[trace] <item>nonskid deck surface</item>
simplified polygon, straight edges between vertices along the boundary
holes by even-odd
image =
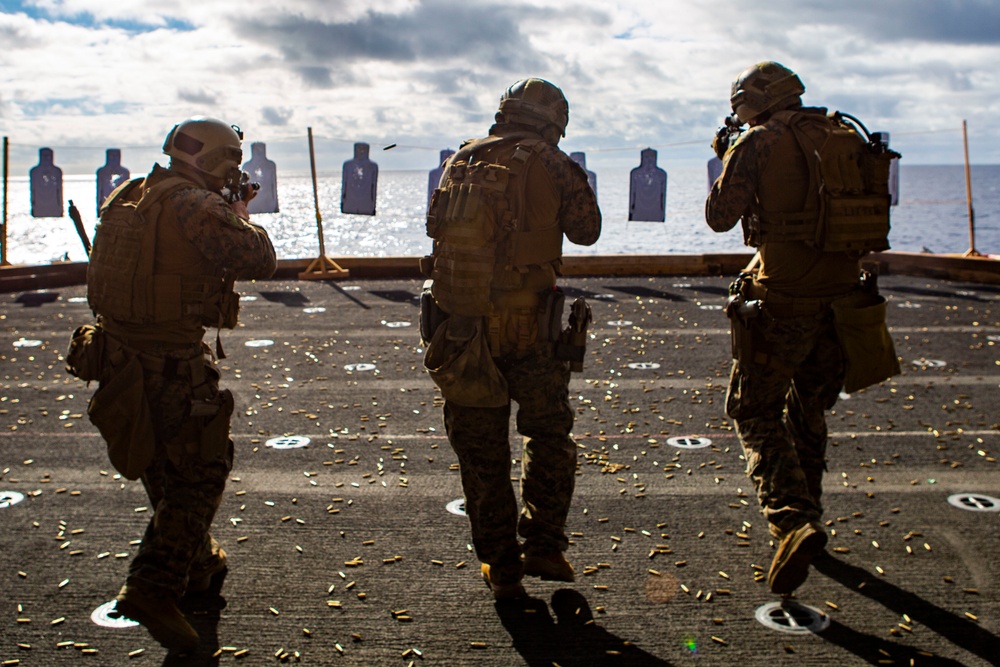
[[[141,628],[96,625],[91,614],[116,595],[151,511],[140,483],[117,479],[85,410],[93,388],[66,374],[62,358],[72,329],[91,320],[83,286],[1,296],[5,341],[0,348],[0,591],[0,665],[196,665],[225,664],[578,666],[583,665],[986,665],[1000,662],[1000,445],[1000,290],[990,286],[886,275],[881,280],[903,375],[840,400],[830,415],[829,471],[825,480],[825,517],[834,536],[792,605],[783,606],[762,580],[774,552],[724,408],[730,357],[728,322],[721,311],[728,278],[574,278],[564,282],[569,297],[587,296],[595,316],[585,370],[571,381],[580,472],[568,525],[572,541],[567,555],[579,574],[573,585],[526,580],[530,600],[496,606],[480,578],[465,517],[448,511],[462,500],[457,462],[443,432],[439,394],[422,370],[416,280],[242,283],[244,325],[224,335],[223,383],[235,392],[236,463],[212,531],[230,554],[223,609],[210,598],[192,618],[203,638],[198,656],[171,656]],[[519,457],[520,439],[512,434],[512,459]]]

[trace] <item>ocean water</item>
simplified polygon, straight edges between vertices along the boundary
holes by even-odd
[[[746,251],[739,228],[723,234],[712,233],[703,220],[703,209],[708,187],[706,168],[674,168],[666,167],[668,174],[666,222],[628,222],[629,170],[597,171],[597,192],[604,219],[602,238],[590,248],[565,243],[566,254],[660,254]],[[387,171],[379,174],[376,216],[345,215],[340,212],[340,174],[320,174],[317,191],[327,256],[416,256],[428,253],[431,245],[424,232],[428,177],[424,171]],[[969,219],[963,166],[902,166],[900,172],[900,203],[892,211],[891,248],[910,252],[963,253],[970,248]],[[7,261],[13,264],[42,264],[65,259],[82,262],[87,256],[68,214],[61,218],[31,218],[29,181],[26,176],[10,179],[8,187]],[[279,258],[316,258],[319,254],[318,226],[310,175],[284,176],[278,168],[279,213],[254,215],[253,219],[269,231]],[[972,167],[976,249],[983,254],[1000,254],[1000,164]],[[94,175],[68,175],[63,180],[64,199],[72,199],[81,212],[88,235],[92,237],[96,214],[96,183]]]

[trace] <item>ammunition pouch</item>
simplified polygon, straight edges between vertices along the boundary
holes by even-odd
[[[435,259],[433,254],[419,258],[419,269],[422,275],[429,279],[432,275]]]
[[[424,365],[433,382],[437,385],[446,400],[466,407],[503,407],[509,404],[508,384],[493,360],[484,330],[483,318],[450,316],[438,325],[425,351]]]
[[[92,325],[84,325],[77,328],[73,333],[69,348],[66,355],[66,371],[82,380],[89,382],[99,380],[101,375],[105,359],[104,344],[104,332],[100,327]]]
[[[138,479],[148,466],[154,454],[155,438],[152,417],[144,389],[143,367],[138,356],[132,354],[122,365],[109,367],[110,376],[102,380],[101,385],[88,404],[88,417],[101,434],[107,444],[109,459],[117,471],[130,480]]]
[[[445,321],[449,316],[437,303],[432,294],[432,280],[426,280],[420,295],[420,308],[419,331],[422,342],[426,346],[432,340],[434,335],[441,323]]]
[[[228,285],[226,290],[221,293],[219,304],[219,321],[217,326],[220,328],[232,329],[237,326],[240,307],[240,295],[232,290],[232,286]]]
[[[835,329],[847,362],[847,370],[844,383],[844,391],[850,393],[875,384],[900,373],[900,368],[891,337],[886,324],[886,302],[883,296],[866,292],[857,292],[837,300],[832,303]]]

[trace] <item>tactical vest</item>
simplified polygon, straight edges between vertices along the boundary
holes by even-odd
[[[545,200],[528,202],[526,198],[527,173],[538,156],[541,139],[493,136],[464,145],[447,163],[440,187],[434,191],[428,213],[427,232],[434,239],[432,295],[439,306],[450,314],[474,317],[490,315],[499,307],[517,304],[517,292],[527,290],[532,293],[524,295],[537,301],[537,291],[554,283],[555,270],[561,258],[562,234],[558,219],[558,193],[553,189],[544,195]],[[543,267],[552,278],[546,286],[530,286],[528,276],[534,267]],[[480,151],[488,151],[497,156],[493,162],[474,159]],[[541,221],[527,214],[529,208],[546,212]]]
[[[144,178],[135,179],[117,188],[102,206],[87,273],[89,305],[94,312],[122,323],[141,325],[193,318],[203,326],[234,328],[237,322],[239,300],[233,289],[233,281],[212,274],[216,267],[181,233],[171,207],[163,207],[163,201],[176,191],[193,186],[189,180],[174,176],[168,176],[148,187]]]
[[[864,253],[888,249],[890,200],[889,171],[891,162],[899,154],[871,141],[866,143],[855,128],[844,121],[838,111],[825,116],[787,110],[774,113],[772,118],[790,127],[797,145],[807,164],[806,208],[796,211],[771,202],[757,201],[747,231],[747,244],[757,247],[764,243],[802,242],[825,252]],[[793,193],[789,183],[804,179],[805,175],[792,173],[775,176],[783,183],[785,192]],[[796,169],[795,162],[787,161],[787,168]]]

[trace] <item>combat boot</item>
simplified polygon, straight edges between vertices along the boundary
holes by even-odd
[[[816,520],[784,533],[782,537],[771,565],[768,576],[768,582],[772,592],[782,595],[790,594],[804,582],[808,575],[809,568],[813,558],[823,551],[828,539],[824,527]]]
[[[167,598],[150,595],[134,585],[126,584],[116,597],[116,609],[122,615],[143,625],[154,639],[166,648],[185,652],[197,649],[200,643],[199,635],[187,621],[175,602]]]
[[[575,581],[575,572],[573,568],[561,552],[555,552],[545,556],[527,555],[524,559],[524,571],[526,575],[537,577],[550,581],[571,582]]]
[[[495,599],[499,601],[516,599],[526,597],[526,593],[520,581],[512,583],[498,583],[493,581],[490,574],[490,565],[482,562],[481,567],[481,571],[483,579],[486,584],[491,590]]]
[[[186,593],[201,593],[207,591],[211,585],[213,577],[222,572],[227,570],[227,554],[213,537],[210,555],[202,561],[194,565],[190,570]]]

